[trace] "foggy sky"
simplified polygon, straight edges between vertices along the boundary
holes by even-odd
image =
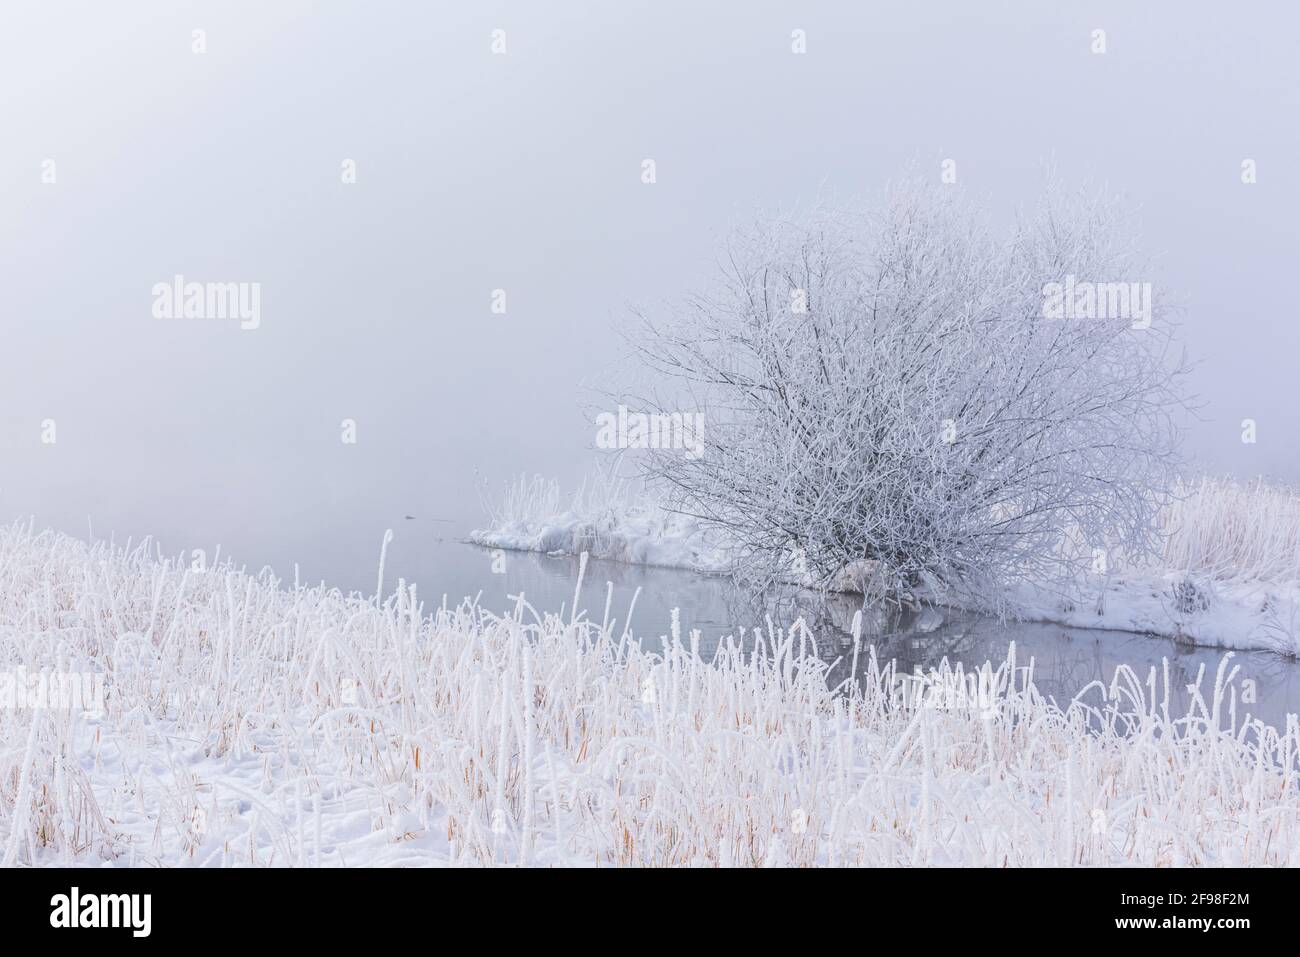
[[[616,329],[630,303],[652,303],[700,287],[722,235],[756,207],[791,206],[827,188],[842,196],[870,196],[911,162],[938,175],[940,159],[956,159],[959,184],[999,211],[1033,200],[1049,159],[1064,183],[1104,182],[1141,208],[1145,248],[1159,258],[1156,294],[1178,295],[1203,421],[1191,423],[1187,449],[1209,470],[1300,480],[1295,283],[1300,211],[1296,10],[1173,2],[1093,4],[1009,3],[309,3],[6,3],[0,11],[0,521],[24,516],[80,534],[158,535],[173,549],[220,542],[253,565],[308,559],[321,548],[374,550],[383,529],[411,513],[456,535],[482,517],[475,484],[538,471],[573,486],[595,458],[587,387],[619,357]],[[179,274],[193,280],[261,283],[261,327],[153,318],[150,287]],[[1258,443],[1241,444],[1241,419],[1258,421]],[[342,419],[357,421],[357,445],[340,442]],[[791,54],[791,30],[807,32],[807,54]],[[1107,53],[1090,53],[1090,32],[1105,29]],[[1241,184],[1244,158],[1257,161],[1258,183]],[[506,31],[507,55],[490,52],[492,30]],[[495,288],[507,291],[506,315],[488,309]],[[642,159],[655,159],[657,183],[640,182]],[[357,183],[340,183],[343,160],[356,160]],[[57,422],[57,443],[40,442],[44,419]],[[192,53],[192,30],[206,30],[207,53]],[[44,160],[56,161],[57,183],[40,182]]]

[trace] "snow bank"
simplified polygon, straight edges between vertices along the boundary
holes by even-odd
[[[472,605],[426,612],[405,583],[382,602],[319,587],[290,589],[226,565],[200,572],[141,547],[127,550],[13,526],[0,532],[0,665],[5,675],[88,672],[101,677],[104,694],[96,708],[0,706],[0,858],[4,863],[161,866],[426,864],[813,865],[1300,864],[1300,779],[1294,772],[1300,725],[1292,715],[1280,732],[1239,715],[1230,654],[1212,677],[1201,672],[1190,714],[1170,717],[1169,675],[1119,670],[1110,686],[1091,685],[1064,711],[1041,697],[1015,654],[973,676],[944,667],[922,695],[899,693],[901,679],[856,638],[843,654],[859,664],[859,681],[836,692],[804,626],[763,636],[756,655],[727,640],[710,663],[692,653],[698,638],[674,622],[663,654],[598,623],[516,612],[500,617]]]
[[[1077,627],[1129,631],[1175,638],[1197,645],[1220,648],[1270,651],[1289,656],[1300,655],[1300,581],[1273,583],[1238,579],[1220,580],[1177,572],[1106,578],[1096,577],[1078,596],[1066,597],[1024,585],[1009,594],[1009,603],[1023,620],[1052,622]]]
[[[588,479],[568,503],[563,503],[558,483],[538,477],[522,477],[507,485],[500,498],[485,503],[490,515],[490,528],[469,533],[472,542],[489,547],[556,554],[588,555],[598,558],[659,567],[681,568],[703,573],[725,573],[731,564],[724,544],[691,517],[668,511],[651,502],[639,502],[626,484],[599,473]]]
[[[729,563],[725,548],[713,538],[692,518],[667,512],[655,506],[631,506],[592,517],[569,510],[538,521],[515,521],[490,530],[477,530],[471,533],[471,540],[484,546],[549,553],[578,555],[585,552],[594,557],[650,566],[680,568],[706,573],[722,573],[728,571]]]
[[[1017,618],[1079,627],[1148,633],[1209,647],[1271,651],[1291,656],[1300,655],[1300,496],[1285,487],[1204,478],[1186,490],[1187,494],[1166,514],[1168,567],[1190,571],[1151,570],[1122,575],[1094,576],[1068,595],[1026,584],[1006,592],[1004,606]],[[719,536],[694,521],[648,503],[633,504],[606,497],[595,508],[581,495],[567,509],[548,514],[537,507],[559,504],[558,489],[548,488],[545,495],[530,498],[531,507],[517,507],[509,520],[471,533],[470,541],[493,547],[572,554],[721,574],[730,571],[729,549]],[[842,574],[833,587],[843,591],[858,591],[852,574]]]

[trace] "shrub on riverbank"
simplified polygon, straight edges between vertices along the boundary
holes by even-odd
[[[953,592],[965,606],[996,602],[1005,586],[1024,581],[1055,586],[1093,568],[1098,552],[1142,562],[1159,552],[1157,513],[1172,488],[1179,432],[1174,422],[1181,405],[1181,364],[1164,296],[1151,297],[1151,265],[1135,249],[1121,203],[1103,196],[1051,193],[1002,237],[951,188],[911,182],[893,190],[877,209],[817,208],[804,217],[770,217],[734,234],[719,257],[717,281],[707,291],[645,316],[630,337],[656,392],[616,396],[618,403],[664,417],[686,409],[703,421],[687,454],[674,443],[652,442],[640,459],[649,483],[673,509],[723,531],[741,557],[736,570],[763,583],[780,577],[792,560],[820,585],[850,573],[862,587],[892,598],[919,589]]]
[[[1085,627],[1155,634],[1213,647],[1268,650],[1292,657],[1300,655],[1300,494],[1286,485],[1204,477],[1177,483],[1172,500],[1155,517],[1163,532],[1160,554],[1135,568],[1125,559],[1070,583],[1068,589],[1044,588],[1023,580],[999,591],[998,606],[1008,617]],[[644,494],[602,495],[597,509],[586,494],[565,502],[554,482],[522,478],[512,484],[510,520],[471,533],[471,540],[488,546],[576,554],[587,549],[596,557],[719,574],[730,573],[739,557],[723,531],[662,507]],[[862,593],[861,575],[871,567],[859,564],[829,582],[829,590]],[[920,593],[918,599],[963,607],[960,595]],[[792,583],[815,584],[790,563],[782,576]]]

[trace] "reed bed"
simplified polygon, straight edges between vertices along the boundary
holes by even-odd
[[[1140,675],[1125,667],[1060,708],[1035,690],[1032,663],[1009,658],[980,669],[978,707],[960,695],[900,699],[898,675],[858,636],[841,649],[857,678],[833,687],[807,628],[766,629],[725,641],[712,661],[700,660],[698,635],[674,620],[663,639],[643,642],[619,626],[607,604],[599,618],[537,611],[522,596],[501,615],[473,604],[424,606],[412,584],[384,587],[382,557],[376,597],[286,583],[224,563],[200,572],[147,543],[114,547],[16,525],[0,530],[0,671],[91,671],[104,677],[103,711],[0,708],[0,860],[7,865],[63,863],[207,866],[378,864],[676,866],[857,865],[1288,865],[1300,863],[1300,723],[1272,729],[1240,713],[1230,653],[1214,674],[1201,673],[1190,712],[1171,715],[1169,670]],[[940,687],[966,688],[970,676],[945,664],[935,676]]]
[[[1165,536],[1164,566],[1171,570],[1189,570],[1220,578],[1240,578],[1280,583],[1300,580],[1300,490],[1288,485],[1259,479],[1248,481],[1206,476],[1183,484],[1164,514]]]

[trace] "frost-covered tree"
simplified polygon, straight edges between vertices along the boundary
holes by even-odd
[[[741,570],[764,579],[798,570],[827,585],[852,575],[867,593],[895,595],[924,586],[997,601],[999,586],[1017,580],[1056,582],[1084,567],[1108,571],[1149,554],[1160,542],[1155,512],[1170,486],[1176,451],[1183,365],[1148,264],[1131,243],[1119,203],[1104,196],[1050,194],[1037,208],[1000,233],[948,189],[908,185],[892,190],[880,207],[866,214],[821,206],[805,216],[769,218],[738,232],[726,246],[715,287],[658,316],[640,313],[633,345],[673,398],[627,398],[651,409],[704,411],[704,453],[694,458],[666,448],[646,455],[649,478],[668,493],[672,506],[722,528],[737,544]]]

